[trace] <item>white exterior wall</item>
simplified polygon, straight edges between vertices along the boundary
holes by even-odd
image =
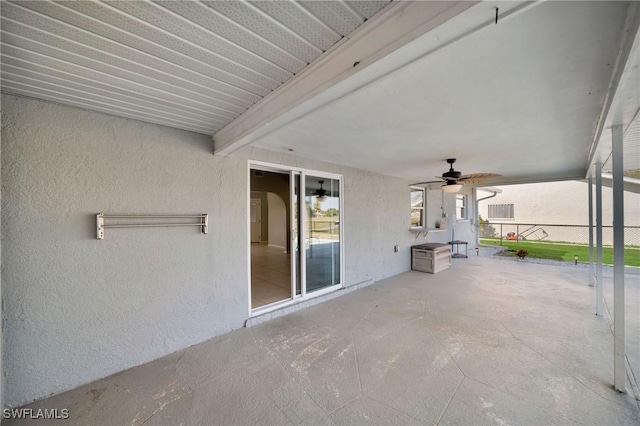
[[[448,216],[444,219],[446,223],[446,229],[435,231],[431,236],[432,238],[442,242],[447,242],[453,239],[457,240],[468,241],[468,246],[469,254],[471,254],[476,246],[476,239],[477,225],[476,220],[477,216],[475,199],[476,195],[474,189],[467,187],[463,187],[459,193],[445,193],[439,188],[441,184],[434,184],[431,189],[427,189],[427,228],[435,228],[437,220],[442,218],[442,211]],[[456,194],[467,194],[468,206],[467,219],[457,220],[456,215]],[[460,250],[464,250],[464,246],[460,246]]]
[[[384,278],[410,269],[409,246],[427,241],[449,241],[448,231],[416,239],[410,229],[408,181],[275,152],[248,148],[227,157],[214,157],[208,136],[29,99],[3,95],[2,180],[4,187],[2,210],[2,278],[4,306],[5,404],[16,406],[57,393],[146,362],[242,326],[248,316],[247,164],[249,159],[344,174],[344,237],[346,286]],[[209,235],[201,235],[196,228],[107,229],[103,242],[95,239],[95,213],[114,214],[209,214]],[[400,253],[394,253],[393,245],[400,245]],[[465,233],[460,224],[455,232]]]
[[[449,233],[449,238],[453,237],[457,240],[468,241],[468,254],[470,257],[476,247],[477,219],[477,215],[475,199],[475,190],[468,187],[464,188],[457,194],[466,194],[468,203],[467,208],[468,210],[466,219],[462,220],[456,220],[456,199],[455,194],[447,194],[449,203],[447,209],[451,211],[450,223],[455,223],[455,234]],[[463,253],[464,246],[460,246],[459,249]]]

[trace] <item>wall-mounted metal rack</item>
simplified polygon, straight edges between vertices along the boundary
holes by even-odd
[[[104,239],[104,232],[105,228],[127,228],[150,227],[165,227],[188,226],[197,226],[201,228],[201,234],[208,234],[208,214],[192,215],[106,215],[99,212],[96,216],[96,235],[99,240]],[[104,224],[107,219],[144,220],[148,220],[152,223],[122,223]],[[187,223],[177,222],[170,222],[177,219],[198,219],[198,222]],[[157,220],[165,222],[153,222]]]

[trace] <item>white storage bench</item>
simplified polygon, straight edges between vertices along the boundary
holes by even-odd
[[[451,250],[449,244],[431,243],[427,243],[411,247],[411,269],[434,274],[450,267],[451,263]]]

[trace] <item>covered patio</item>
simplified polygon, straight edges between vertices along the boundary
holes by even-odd
[[[624,194],[631,173],[640,172],[640,2],[422,2],[418,1],[268,2],[36,2],[2,1],[2,163],[0,405],[69,410],[73,424],[355,424],[359,423],[638,424],[640,364],[639,276],[624,274]],[[474,257],[478,241],[478,181],[461,179],[470,176],[492,176],[488,186],[578,179],[590,181],[589,209],[590,270]],[[288,260],[268,265],[282,278],[288,299],[274,302],[251,287],[258,264],[251,257],[251,171],[285,174],[289,221],[280,242],[257,240],[288,250]],[[411,245],[425,243],[452,244],[462,240],[473,256],[434,276],[410,271]],[[320,199],[325,200],[324,178],[336,181],[323,214],[331,210],[333,258],[313,270],[322,253],[307,234]],[[602,267],[602,187],[612,181],[615,272]],[[120,224],[104,238],[102,217],[154,220]],[[455,158],[457,178],[448,180],[445,165]],[[332,279],[325,289],[313,282],[328,270]],[[202,223],[181,223],[176,219],[202,217]]]
[[[452,268],[435,275],[407,272],[302,311],[230,333],[110,377],[33,404],[28,408],[69,407],[73,424],[499,424],[639,424],[639,406],[630,393],[621,394],[612,390],[613,337],[608,316],[594,316],[595,288],[587,286],[587,271],[572,265],[557,266],[479,257],[457,260]],[[636,274],[627,280],[628,336],[637,336],[640,323],[640,284]],[[611,275],[605,270],[605,284],[611,287]]]

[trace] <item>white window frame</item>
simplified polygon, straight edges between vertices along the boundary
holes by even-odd
[[[415,229],[426,228],[426,188],[417,186],[410,186],[410,194],[414,191],[422,191],[422,207],[414,207],[411,203],[411,196],[409,197],[410,209],[410,229]],[[420,222],[418,226],[413,226],[411,223],[411,213],[415,210],[421,210],[421,217]]]
[[[456,219],[458,222],[467,221],[469,220],[469,195],[467,194],[456,194],[456,200],[455,209]],[[463,203],[462,212],[463,212],[462,217],[458,217],[458,200],[459,200],[462,199]]]

